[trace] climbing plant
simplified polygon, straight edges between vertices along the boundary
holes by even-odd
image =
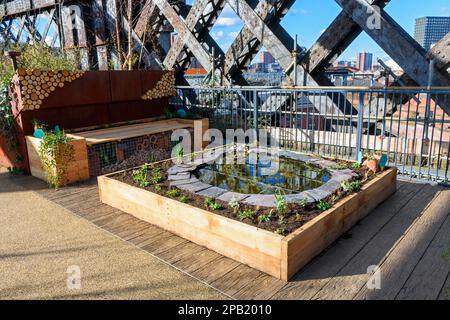
[[[8,147],[9,151],[15,151],[16,155],[16,162],[19,163],[22,161],[19,148],[19,144],[17,140],[17,135],[15,127],[14,117],[12,112],[9,94],[8,95],[8,90],[10,86],[13,75],[13,70],[9,63],[7,63],[6,58],[2,57],[0,59],[0,133],[4,138]]]
[[[64,131],[57,132],[47,132],[43,138],[39,150],[39,156],[41,160],[43,168],[47,175],[47,180],[50,186],[54,188],[58,188],[64,185],[67,181],[67,172],[69,163],[74,160],[74,148],[71,143],[72,139],[66,135]]]

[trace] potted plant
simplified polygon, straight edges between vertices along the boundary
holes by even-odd
[[[38,130],[42,130],[45,131],[47,127],[47,124],[45,122],[35,118],[36,119],[32,119],[32,123],[34,127],[34,131]]]
[[[363,163],[363,166],[367,167],[368,169],[374,173],[380,172],[379,171],[379,161],[376,155],[372,154],[368,154],[366,157],[366,159]]]

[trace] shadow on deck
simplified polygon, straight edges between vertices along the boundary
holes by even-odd
[[[32,177],[18,176],[13,178],[17,185],[35,192],[122,239],[131,243],[195,278],[236,299],[450,299],[450,189],[441,186],[399,181],[397,192],[351,229],[286,283],[163,230],[99,202],[96,179],[55,191],[48,189],[45,183]],[[367,271],[374,266],[379,270],[373,275]],[[0,188],[0,192],[12,192],[15,190],[4,190]]]

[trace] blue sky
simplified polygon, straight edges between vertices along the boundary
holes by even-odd
[[[341,10],[339,5],[333,0],[297,0],[283,20],[281,25],[293,36],[298,33],[300,45],[309,48],[320,35],[327,26],[331,23]],[[415,19],[419,17],[428,16],[450,16],[450,4],[449,0],[393,0],[386,6],[386,11],[409,33],[413,36]],[[215,26],[211,31],[213,36],[222,48],[225,50],[229,47],[238,31],[242,28],[243,24],[240,19],[236,16],[230,7],[226,7],[220,16]],[[358,51],[365,51],[372,52],[375,57],[386,58],[385,53],[370,37],[363,33],[342,55],[342,59],[350,60],[355,58]]]

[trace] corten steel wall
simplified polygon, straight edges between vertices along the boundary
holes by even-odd
[[[79,78],[70,83],[66,83],[63,88],[58,88],[45,99],[38,110],[23,110],[21,101],[19,84],[15,84],[16,102],[13,102],[13,112],[16,119],[19,135],[19,140],[22,150],[26,150],[24,136],[33,134],[34,130],[32,120],[37,118],[51,126],[58,125],[66,130],[75,129],[113,123],[144,119],[163,115],[164,108],[168,105],[168,98],[164,98],[149,100],[142,100],[142,96],[149,90],[153,89],[166,71],[152,70],[144,71],[87,71]],[[0,154],[0,164],[9,167],[13,165],[28,170],[28,160],[25,153],[21,154],[25,159],[23,165],[10,158],[13,156],[5,150],[2,143],[0,147],[4,150]]]

